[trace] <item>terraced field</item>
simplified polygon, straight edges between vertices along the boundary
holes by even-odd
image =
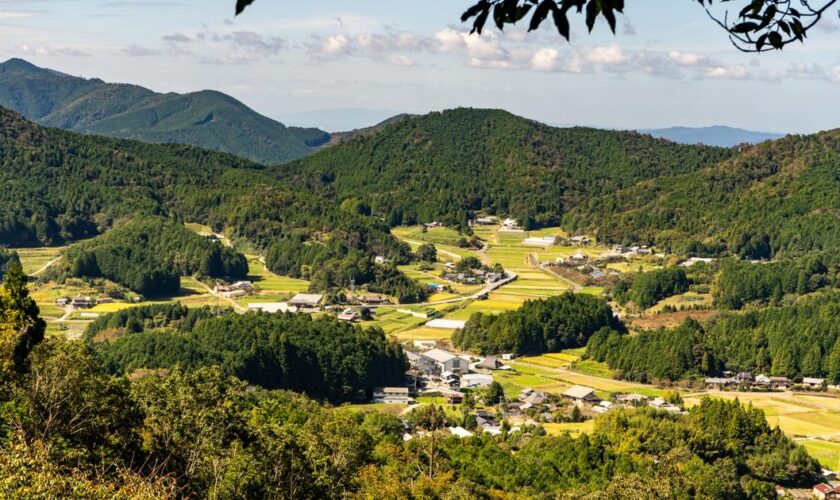
[[[24,271],[28,275],[32,275],[44,269],[50,263],[59,258],[61,253],[66,247],[43,247],[41,248],[36,248],[16,249]]]

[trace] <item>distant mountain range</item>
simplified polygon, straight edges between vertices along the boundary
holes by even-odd
[[[302,157],[330,141],[330,134],[319,129],[289,127],[259,114],[235,99],[222,93],[208,90],[185,94],[168,93],[161,94],[136,85],[107,83],[99,79],[85,79],[38,67],[22,59],[12,59],[0,65],[0,106],[7,107],[42,125],[85,133],[132,139],[155,143],[179,143],[235,154],[264,163],[279,163]]]
[[[783,138],[783,134],[759,132],[725,126],[712,126],[699,128],[685,127],[673,127],[662,129],[656,129],[640,130],[640,132],[649,134],[658,138],[662,138],[683,144],[702,144],[712,146],[731,147],[743,144],[757,144],[769,140]]]

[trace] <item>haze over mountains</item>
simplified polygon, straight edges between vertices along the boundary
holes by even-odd
[[[186,94],[158,93],[136,85],[106,83],[98,79],[85,79],[38,67],[20,59],[12,59],[0,65],[0,105],[21,113],[25,117],[40,124],[79,132],[159,143],[181,143],[234,154],[264,163],[279,163],[304,156],[329,141],[329,134],[318,129],[289,127],[259,114],[228,95],[208,90]]]
[[[783,134],[760,132],[725,126],[712,126],[708,127],[673,127],[661,129],[652,129],[640,130],[640,132],[649,134],[655,137],[667,139],[682,144],[702,144],[712,146],[731,147],[743,144],[757,144],[769,140],[782,138]]]

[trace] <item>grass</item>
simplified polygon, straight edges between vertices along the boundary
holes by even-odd
[[[410,227],[398,227],[392,229],[392,233],[398,238],[403,239],[432,243],[436,245],[444,245],[453,247],[457,247],[460,240],[465,237],[453,229],[445,227],[429,228],[425,233],[422,226],[414,226]]]
[[[840,442],[835,442],[823,440],[808,439],[799,441],[806,449],[812,457],[816,458],[821,463],[824,468],[831,470],[840,470]]]
[[[659,312],[667,306],[672,306],[678,310],[682,307],[701,306],[711,306],[713,302],[712,294],[700,294],[693,292],[687,292],[685,294],[669,297],[661,301],[647,310],[646,313],[653,314]]]
[[[39,248],[30,248],[16,249],[22,265],[24,273],[31,275],[43,268],[46,264],[60,256],[65,247],[43,247]]]
[[[578,360],[573,367],[574,371],[587,375],[597,377],[608,378],[612,378],[612,372],[605,363],[601,363],[593,360]]]
[[[786,393],[743,393],[715,392],[710,396],[731,400],[737,398],[744,404],[750,404],[764,411],[768,422],[772,426],[779,426],[786,434],[796,437],[821,438],[825,439],[836,438],[840,432],[840,398],[826,396],[819,397]],[[697,404],[702,396],[685,397],[686,404],[691,405]]]

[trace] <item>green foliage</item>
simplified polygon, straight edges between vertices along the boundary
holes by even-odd
[[[729,160],[681,174],[659,176],[653,180],[590,199],[588,204],[574,208],[563,221],[574,230],[597,229],[601,241],[654,243],[664,251],[687,252],[693,249],[738,255],[752,260],[783,254],[795,254],[836,248],[840,223],[836,215],[840,207],[840,182],[836,175],[840,137],[837,132],[826,132],[809,136],[791,136],[745,149]]]
[[[563,129],[549,127],[497,110],[457,109],[418,117],[409,117],[386,126],[377,133],[355,137],[340,145],[322,150],[304,159],[272,169],[288,181],[328,198],[365,200],[373,212],[394,226],[439,221],[467,232],[466,222],[474,212],[483,209],[490,213],[506,214],[535,226],[557,225],[564,213],[577,206],[586,206],[588,197],[606,194],[629,187],[643,180],[693,171],[721,160],[733,154],[728,150],[675,144],[634,133],[620,133],[581,128]]]
[[[688,292],[689,282],[685,269],[676,267],[660,269],[642,273],[625,279],[616,285],[616,297],[621,304],[631,301],[644,310],[654,305],[659,301],[668,297]]]
[[[381,329],[363,329],[329,318],[312,319],[309,315],[242,315],[208,310],[190,311],[180,306],[150,306],[101,318],[86,331],[86,338],[96,341],[98,335],[116,340],[94,343],[108,370],[117,373],[130,373],[138,369],[181,368],[190,372],[207,365],[219,365],[225,373],[268,389],[288,389],[307,394],[311,397],[339,402],[348,401],[364,402],[370,398],[374,387],[398,385],[402,382],[407,365],[401,346],[386,339]]]
[[[20,265],[19,255],[15,252],[4,248],[0,248],[0,280],[4,279],[5,275],[7,271],[10,266],[16,264]]]
[[[526,302],[517,310],[495,315],[476,313],[471,316],[464,327],[453,334],[453,342],[456,347],[485,354],[513,353],[518,354],[538,354],[585,346],[590,337],[602,328],[624,331],[624,326],[614,315],[609,305],[601,298],[588,295],[567,293],[563,295],[542,300],[531,300]]]
[[[402,303],[421,302],[426,296],[426,292],[422,287],[390,265],[376,265],[370,256],[361,250],[349,247],[340,240],[332,237],[324,243],[307,242],[300,238],[287,237],[276,240],[266,249],[266,266],[275,273],[311,280],[310,287],[314,290],[330,290],[348,288],[352,283],[356,285],[367,285],[370,291],[394,296]],[[407,247],[393,240],[384,240],[393,242],[382,255],[395,263],[405,263],[411,257]]]
[[[631,380],[648,381],[659,379],[678,380],[683,378],[705,375],[716,375],[726,369],[734,372],[749,371],[794,379],[809,377],[827,378],[830,383],[840,383],[840,330],[835,319],[840,312],[840,295],[829,294],[780,308],[771,308],[739,314],[727,314],[705,325],[690,320],[675,329],[643,332],[634,336],[624,336],[608,331],[599,332],[589,340],[586,357],[605,362],[620,376]]]
[[[777,303],[787,294],[804,295],[836,283],[837,277],[837,263],[835,258],[827,255],[814,255],[798,260],[784,260],[758,265],[742,261],[728,260],[724,263],[713,291],[716,306],[729,309],[739,309],[751,302],[765,303],[769,301]]]
[[[491,406],[499,404],[503,400],[504,396],[504,390],[502,386],[497,381],[493,381],[485,390],[483,394],[483,400],[485,404]]]
[[[261,166],[232,156],[183,146],[147,144],[81,135],[38,127],[9,111],[0,110],[0,179],[5,187],[0,200],[0,245],[51,245],[94,236],[112,227],[116,221],[126,217],[164,216],[181,221],[201,222],[261,250],[280,237],[298,246],[328,237],[327,247],[347,249],[342,254],[371,260],[380,254],[397,263],[409,261],[411,249],[391,236],[387,225],[372,218],[341,210],[334,202],[321,199],[274,177]],[[167,268],[181,268],[182,264],[170,258],[163,269],[151,264],[146,271],[159,270],[159,277],[174,287],[174,273]],[[220,273],[232,273],[234,261],[222,251]],[[150,281],[132,270],[132,287],[139,287]],[[173,232],[173,239],[187,239]],[[121,257],[106,260],[117,262]]]
[[[104,277],[144,295],[155,296],[177,293],[180,287],[180,276],[196,275],[202,277],[236,280],[247,277],[248,267],[246,258],[241,254],[196,234],[177,222],[154,217],[133,220],[117,227],[104,235],[73,246],[64,254],[64,273],[74,277],[87,278]]]
[[[0,65],[0,106],[8,107],[41,124],[79,132],[159,143],[179,143],[235,154],[265,163],[277,163],[303,157],[330,140],[329,134],[320,130],[289,127],[261,115],[229,96],[219,92],[203,91],[186,94],[161,94],[133,85],[106,83],[98,79],[84,79],[37,67],[21,59],[12,59]]]
[[[107,375],[87,345],[53,340],[39,346],[29,358],[30,372],[13,383],[13,399],[2,407],[2,418],[12,422],[17,434],[0,438],[0,495],[14,497],[152,498],[346,498],[350,496],[401,498],[485,498],[502,494],[518,497],[623,497],[625,492],[655,491],[663,497],[743,498],[772,490],[773,483],[794,487],[810,486],[819,477],[819,464],[777,428],[770,429],[761,411],[734,403],[705,398],[686,415],[675,415],[650,409],[616,410],[598,419],[590,435],[549,437],[537,426],[498,438],[482,434],[470,439],[446,438],[442,428],[456,424],[443,408],[425,404],[404,417],[410,429],[425,432],[404,443],[400,438],[404,424],[396,417],[325,408],[296,395],[250,388],[218,366],[148,375],[132,382]],[[199,321],[193,330],[217,331],[230,342],[243,336],[224,325],[259,331],[264,327],[262,316],[223,316]],[[294,322],[318,327],[324,322],[302,317],[272,317],[270,324],[284,326],[282,337],[295,337]],[[182,327],[186,316],[176,310],[155,309],[138,316],[159,328],[162,315],[171,314]],[[335,363],[358,359],[339,346],[348,342],[341,338],[330,347]],[[330,330],[312,341],[321,344],[338,333]]]
[[[621,335],[615,331],[601,330],[591,337],[587,345],[586,356],[600,362],[605,362],[614,373],[621,378],[646,382],[652,382],[656,380],[677,380],[687,376],[697,375],[715,371],[716,365],[710,366],[707,353],[701,349],[703,332],[701,325],[689,320],[680,326],[672,330],[645,331],[633,336]]]
[[[437,262],[437,250],[434,244],[428,243],[419,246],[416,252],[416,257],[418,261],[424,262],[428,262],[432,263]]]
[[[29,294],[27,282],[27,278],[18,262],[13,262],[8,268],[3,285],[0,289],[0,394],[3,390],[5,382],[16,373],[25,372],[28,354],[44,339],[46,324],[39,316],[40,311],[36,303]]]

